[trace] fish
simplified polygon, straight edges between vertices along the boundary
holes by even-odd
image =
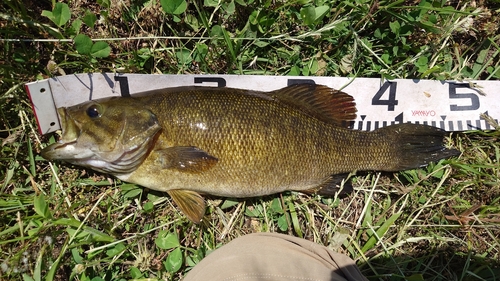
[[[456,156],[459,152],[444,145],[445,131],[431,126],[406,123],[383,127],[370,132],[350,129],[345,125],[356,118],[356,104],[352,95],[323,85],[309,84],[296,84],[275,91],[265,92],[223,87],[189,86],[166,88],[141,93],[128,97],[115,97],[89,101],[70,107],[61,107],[57,109],[62,129],[61,139],[41,150],[41,154],[45,159],[62,161],[112,175],[123,181],[137,184],[150,189],[168,193],[181,211],[193,222],[198,223],[203,219],[206,207],[203,195],[237,198],[257,197],[288,191],[325,194],[333,194],[339,190],[339,175],[357,171],[396,171],[419,168],[441,159]]]

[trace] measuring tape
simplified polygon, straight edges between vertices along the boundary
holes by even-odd
[[[500,81],[476,81],[466,82],[400,79],[384,80],[376,78],[316,77],[246,75],[163,75],[94,73],[59,76],[26,84],[41,135],[61,129],[56,108],[72,106],[90,100],[114,96],[128,97],[141,92],[163,88],[183,86],[202,86],[227,87],[260,91],[273,91],[293,84],[304,83],[313,83],[320,84],[344,91],[354,97],[357,107],[357,119],[351,122],[350,128],[369,131],[392,124],[408,122],[431,125],[449,131],[480,130],[494,129],[490,123],[483,119],[481,114],[490,115],[497,124],[500,113]]]

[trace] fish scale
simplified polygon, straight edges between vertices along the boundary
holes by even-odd
[[[81,149],[83,155],[89,155],[88,147],[92,147],[92,159],[106,159],[111,152],[104,152],[106,147],[117,147],[112,155],[119,155],[119,148],[136,154],[132,159],[137,159],[135,163],[127,164],[126,171],[112,171],[114,166],[97,169],[111,173],[123,180],[139,184],[152,189],[168,192],[184,213],[193,221],[199,222],[203,216],[205,206],[200,193],[228,197],[247,197],[267,195],[288,190],[307,192],[329,190],[338,190],[334,175],[360,170],[395,171],[420,167],[437,160],[455,155],[457,152],[443,147],[444,131],[429,126],[409,124],[394,125],[371,132],[356,131],[340,126],[355,117],[355,106],[351,96],[320,85],[294,85],[277,91],[266,93],[227,88],[193,87],[170,88],[148,92],[133,97],[94,101],[66,109],[63,122],[72,123],[64,133],[73,150]],[[42,155],[49,159],[59,159],[96,169],[86,159],[71,159],[65,156],[66,145],[60,143],[44,149]],[[90,118],[86,112],[90,107],[99,109],[99,117]],[[127,143],[149,147],[147,149],[127,150]],[[80,129],[80,136],[72,140],[77,133],[69,131],[80,125],[88,129]],[[115,144],[104,141],[119,138]],[[128,126],[120,126],[120,120],[125,122]],[[96,135],[96,141],[92,143],[92,135]]]
[[[150,183],[158,189],[173,189],[184,188],[216,195],[236,197],[257,196],[288,190],[309,189],[321,183],[332,174],[344,173],[354,170],[368,170],[387,166],[387,159],[394,160],[390,152],[391,148],[379,135],[349,130],[311,118],[300,111],[273,101],[254,96],[247,96],[237,93],[225,92],[218,89],[197,91],[195,87],[192,91],[180,91],[161,96],[153,95],[144,98],[143,104],[150,105],[149,109],[157,115],[164,132],[172,132],[171,140],[165,133],[165,143],[169,143],[173,146],[194,146],[219,159],[217,165],[210,170],[199,174],[172,174]],[[203,123],[207,130],[196,130],[192,124]],[[165,146],[156,146],[153,150],[164,150]],[[368,142],[376,142],[381,145],[370,146]],[[139,168],[135,174],[146,174]],[[127,180],[136,178],[133,173]],[[178,121],[178,116],[182,116],[182,122]],[[344,137],[347,131],[350,137]],[[169,180],[175,176],[175,181]],[[366,150],[371,147],[376,149]],[[153,152],[150,157],[155,157]]]

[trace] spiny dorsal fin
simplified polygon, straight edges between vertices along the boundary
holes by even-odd
[[[356,106],[353,97],[341,91],[339,91],[323,85],[309,84],[296,84],[269,93],[270,96],[288,105],[299,109],[306,113],[323,121],[329,123],[345,126],[348,121],[353,121],[356,117]]]
[[[218,162],[217,158],[212,156],[206,152],[196,147],[189,147],[177,146],[155,151],[158,154],[158,158],[161,163],[162,168],[167,169],[176,169],[183,172],[200,173],[210,169]]]
[[[170,190],[166,192],[170,195],[181,211],[183,213],[188,217],[188,219],[195,223],[200,223],[205,213],[206,205],[204,199],[201,195],[196,192],[188,190]]]

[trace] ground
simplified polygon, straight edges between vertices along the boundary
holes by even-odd
[[[39,151],[58,136],[39,136],[29,100],[23,87],[24,83],[57,75],[88,72],[111,72],[157,74],[197,74],[201,73],[338,76],[467,80],[471,79],[498,80],[500,76],[500,1],[346,1],[320,0],[282,1],[260,0],[148,1],[85,0],[60,3],[45,1],[10,1],[0,4],[0,94],[1,112],[0,135],[2,139],[0,176],[0,280],[126,280],[146,278],[150,280],[179,280],[201,259],[214,249],[241,235],[262,231],[273,231],[306,238],[353,257],[369,280],[497,280],[500,275],[500,199],[499,130],[452,133],[447,139],[447,145],[461,151],[461,156],[422,169],[395,173],[359,172],[352,180],[355,192],[344,198],[313,196],[293,192],[243,200],[209,197],[206,220],[200,226],[190,222],[180,213],[168,196],[117,180],[107,175],[58,162],[50,163],[39,156]]]

